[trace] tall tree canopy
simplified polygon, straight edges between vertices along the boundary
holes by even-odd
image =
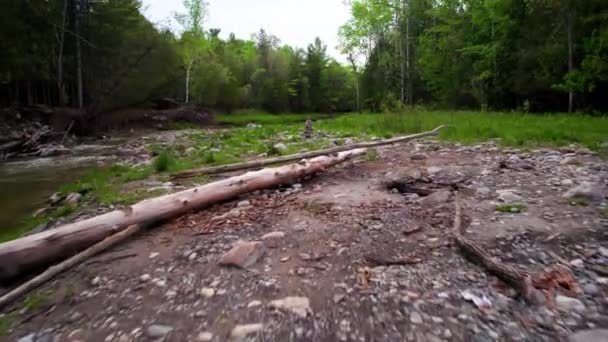
[[[362,96],[369,107],[377,108],[396,99],[405,104],[432,103],[453,107],[508,109],[522,108],[538,111],[560,111],[595,108],[604,111],[608,110],[608,101],[600,95],[607,90],[606,68],[607,50],[608,2],[599,0],[581,1],[566,0],[544,1],[512,0],[355,0],[351,2],[352,19],[340,28],[341,45],[344,52],[350,55],[356,55],[364,68],[362,79]]]

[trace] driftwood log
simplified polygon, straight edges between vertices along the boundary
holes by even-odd
[[[453,227],[451,231],[452,238],[457,246],[466,258],[480,265],[487,271],[511,286],[527,301],[531,301],[533,288],[531,276],[527,273],[512,266],[499,261],[491,256],[478,245],[463,236],[462,214],[462,210],[458,194],[456,192],[455,197],[455,214]]]
[[[186,171],[174,174],[172,177],[173,180],[184,179],[199,176],[249,169],[271,165],[279,164],[307,158],[311,158],[360,148],[371,148],[381,146],[389,145],[402,142],[409,141],[424,137],[437,135],[441,129],[447,126],[440,126],[431,131],[379,141],[358,143],[320,150],[306,152],[290,155],[248,162],[201,168],[194,170]]]
[[[347,160],[364,154],[366,149],[358,149],[320,157],[283,166],[257,171],[200,186],[195,188],[164,196],[145,200],[122,210],[117,210],[98,216],[62,226],[55,229],[0,244],[0,280],[11,278],[70,256],[132,225],[141,224],[146,225],[181,215],[192,210],[197,210],[253,191],[291,183],[299,178],[317,173]]]
[[[103,251],[121,242],[138,233],[141,229],[141,225],[134,225],[109,237],[76,255],[54,266],[49,267],[45,272],[33,278],[6,294],[0,297],[0,309],[52,279],[64,272]]]

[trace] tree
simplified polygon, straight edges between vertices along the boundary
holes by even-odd
[[[185,103],[188,103],[190,99],[190,85],[192,69],[195,63],[200,59],[204,52],[205,47],[204,42],[204,36],[203,25],[207,10],[208,4],[203,0],[183,0],[183,4],[186,9],[186,13],[177,13],[173,16],[183,28],[183,32],[180,41],[180,55],[183,61],[186,74],[185,85]]]

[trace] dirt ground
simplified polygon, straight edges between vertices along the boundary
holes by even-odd
[[[605,194],[608,177],[608,164],[588,151],[574,149],[504,150],[489,144],[467,147],[426,141],[379,149],[379,159],[350,162],[290,186],[263,191],[164,224],[80,265],[37,291],[45,294],[45,302],[31,309],[20,309],[5,341],[429,341],[608,341],[608,286],[608,216],[603,197],[574,203],[562,197],[568,190],[585,182],[593,182]],[[576,283],[574,290],[543,294],[535,303],[526,302],[510,287],[459,253],[448,234],[454,218],[454,189],[461,199],[467,236],[500,261],[536,273],[560,264],[572,274]],[[257,241],[245,255],[250,268],[222,267],[218,261],[239,241]],[[523,204],[501,212],[496,210],[500,202]],[[401,261],[403,265],[377,265]],[[400,181],[387,187],[387,180]]]

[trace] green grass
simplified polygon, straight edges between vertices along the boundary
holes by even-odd
[[[527,210],[527,207],[523,204],[502,204],[496,206],[496,211],[504,213],[521,213]]]
[[[315,121],[315,129],[330,132],[339,137],[355,136],[362,138],[376,137],[383,138],[429,130],[441,125],[451,125],[440,133],[441,140],[471,144],[496,139],[502,146],[523,147],[550,146],[562,146],[574,143],[608,154],[608,145],[605,144],[608,139],[608,117],[597,117],[578,114],[534,114],[487,112],[443,111],[421,111],[415,110],[402,113],[394,113],[380,114],[376,113],[346,114],[333,117],[316,114],[310,115]],[[245,111],[239,113],[218,115],[217,120],[221,123],[243,125],[251,122],[271,126],[288,126],[297,124],[301,127],[308,114],[270,114],[252,111]]]
[[[27,297],[18,305],[10,312],[7,312],[3,314],[0,314],[0,337],[5,336],[11,328],[15,322],[19,312],[23,311],[30,312],[36,310],[40,308],[47,303],[48,303],[50,298],[48,292],[37,292],[32,294]]]
[[[13,324],[16,318],[16,313],[12,312],[11,313],[1,314],[0,315],[0,337],[4,336],[6,335]]]
[[[601,149],[601,144],[608,140],[608,117],[593,117],[580,115],[556,114],[483,113],[476,112],[413,112],[400,114],[354,114],[344,115],[331,120],[325,120],[316,126],[322,129],[358,136],[362,134],[383,137],[426,131],[445,124],[451,126],[442,131],[439,137],[443,140],[469,144],[493,140],[497,140],[502,146],[524,147],[547,146],[561,146],[576,143],[595,150]]]

